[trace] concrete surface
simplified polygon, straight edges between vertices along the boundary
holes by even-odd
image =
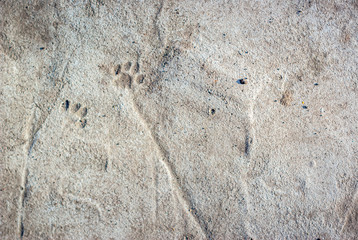
[[[0,132],[0,239],[358,239],[358,53],[358,4],[357,0],[337,1],[170,1],[125,1],[103,0],[69,1],[4,1],[0,2]]]

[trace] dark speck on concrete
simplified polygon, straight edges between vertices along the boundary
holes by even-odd
[[[302,106],[303,109],[307,109],[308,107],[304,105],[305,106]]]
[[[314,83],[315,86],[320,85],[318,83]]]
[[[247,78],[241,78],[243,79],[238,79],[236,82],[239,84],[247,84]]]
[[[44,48],[45,47],[40,47],[40,50],[43,50]]]

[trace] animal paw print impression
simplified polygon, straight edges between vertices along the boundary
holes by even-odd
[[[133,64],[130,62],[128,62],[122,65],[118,65],[115,69],[115,75],[117,76],[114,81],[114,85],[120,88],[127,88],[131,89],[133,84],[133,83],[138,84],[142,84],[144,79],[144,75],[139,73],[139,65],[137,62]]]
[[[72,104],[71,104],[69,100],[67,100],[61,104],[61,110],[65,112],[69,112],[69,116],[74,123],[75,123],[77,127],[82,128],[86,127],[87,121],[85,118],[87,114],[88,110],[87,107],[83,107],[80,103]]]

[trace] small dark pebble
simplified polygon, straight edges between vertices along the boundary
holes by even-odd
[[[44,48],[45,47],[40,47],[40,50],[43,50]]]
[[[274,100],[274,102],[277,102],[277,100]]]
[[[314,83],[315,86],[320,85],[318,83]]]
[[[303,109],[307,109],[309,107],[305,106],[302,106]]]

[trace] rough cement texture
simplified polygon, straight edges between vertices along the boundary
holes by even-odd
[[[28,1],[0,0],[0,239],[358,239],[358,7],[358,0],[336,1],[301,0],[285,1],[125,1],[103,0],[69,1]]]

